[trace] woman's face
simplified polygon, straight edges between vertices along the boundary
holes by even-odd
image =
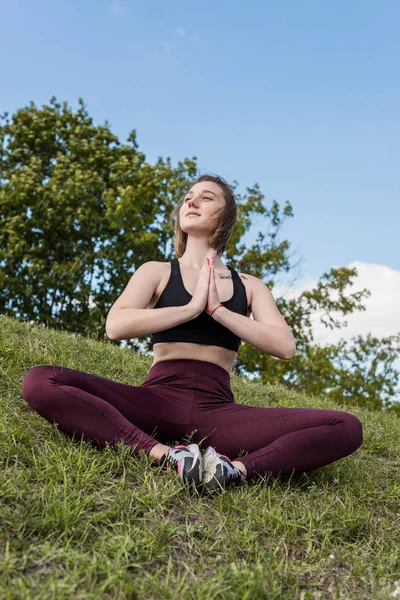
[[[216,183],[209,181],[203,181],[193,185],[187,193],[179,214],[181,227],[185,232],[195,226],[196,228],[200,225],[208,225],[208,230],[214,230],[221,213],[225,206],[225,201],[222,190]],[[197,215],[187,216],[191,212],[197,213]]]

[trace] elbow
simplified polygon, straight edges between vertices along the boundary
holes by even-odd
[[[117,338],[113,333],[110,328],[110,326],[106,321],[105,330],[106,334],[109,340],[113,341],[117,340]]]
[[[281,357],[284,360],[289,360],[293,358],[296,354],[296,347],[294,343],[293,345],[291,345]]]
[[[115,341],[123,339],[121,336],[121,330],[120,323],[116,319],[114,314],[106,319],[105,330],[107,336],[111,341]]]

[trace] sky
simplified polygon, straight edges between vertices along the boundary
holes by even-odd
[[[112,131],[124,143],[132,129],[136,129],[138,146],[152,165],[160,157],[170,157],[172,164],[196,156],[199,171],[223,176],[230,184],[236,179],[241,195],[257,182],[264,196],[264,205],[292,203],[294,217],[283,221],[279,240],[289,240],[297,277],[280,278],[273,295],[285,292],[293,296],[315,285],[323,274],[333,267],[356,267],[359,275],[351,291],[367,287],[372,295],[365,303],[367,310],[347,317],[348,328],[332,333],[316,325],[316,334],[322,342],[369,332],[381,336],[400,332],[400,252],[399,231],[400,209],[400,3],[396,0],[361,0],[325,2],[314,0],[275,2],[268,0],[237,1],[137,0],[0,0],[2,73],[0,79],[0,111],[11,114],[33,101],[37,107],[48,104],[52,96],[76,109],[81,96],[96,125],[108,121]],[[258,218],[244,239],[248,246],[255,242],[258,231],[265,231],[267,224]]]

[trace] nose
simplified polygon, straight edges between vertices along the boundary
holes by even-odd
[[[189,207],[194,209],[196,209],[196,206],[193,200],[194,199],[189,199],[185,201],[185,205],[187,209]]]

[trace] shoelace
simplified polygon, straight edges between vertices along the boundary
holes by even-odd
[[[171,466],[176,468],[178,464],[179,461],[183,459],[181,458],[179,459],[171,456],[166,459],[165,465],[168,469],[169,466]]]
[[[220,455],[229,460],[229,465],[227,465],[227,475],[228,481],[231,481],[236,484],[237,483],[242,481],[241,471],[234,465],[229,457],[230,456],[225,456],[225,454],[220,454]]]
[[[228,480],[231,481],[236,484],[237,482],[241,481],[241,477],[240,472],[238,469],[238,474],[236,473],[229,473],[228,471],[227,476]]]
[[[235,484],[240,481],[241,481],[241,477],[240,470],[235,467],[232,463],[231,459],[225,455],[219,454],[220,457],[222,457],[226,458],[229,462],[227,465],[225,462],[225,464],[227,471],[226,473],[227,479]]]
[[[226,459],[230,462],[229,463],[225,463],[225,465],[227,469],[227,476],[229,480],[237,479],[237,473],[239,473],[239,478],[241,481],[240,470],[235,467],[232,463],[231,459],[227,456],[222,454],[215,451],[215,452],[220,458],[222,457]]]
[[[167,458],[166,459],[165,466],[168,467],[169,467],[170,463],[173,467],[177,468],[178,464],[184,457],[184,456],[179,457],[175,457],[171,455]],[[180,448],[172,447],[179,450],[182,450],[182,448]],[[187,449],[186,447],[183,449]]]

